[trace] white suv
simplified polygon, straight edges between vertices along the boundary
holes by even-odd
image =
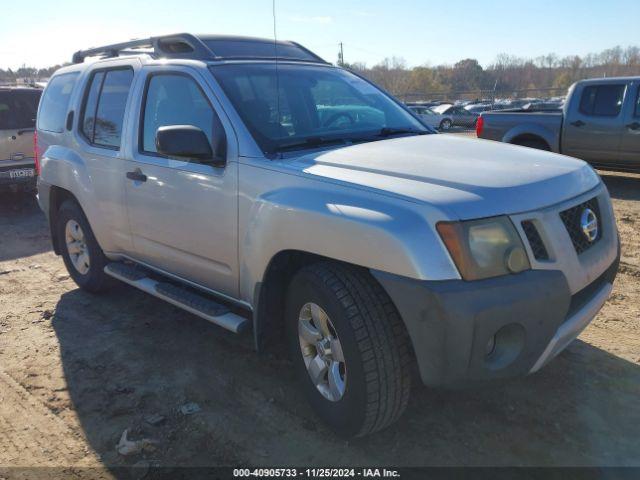
[[[319,415],[337,432],[348,436],[369,434],[399,418],[409,399],[411,365],[417,363],[422,382],[431,386],[466,385],[535,372],[573,340],[598,312],[610,293],[619,255],[618,237],[609,196],[597,173],[583,161],[521,147],[435,134],[397,100],[359,76],[329,64],[296,43],[246,38],[180,34],[125,43],[77,53],[73,65],[58,70],[44,93],[38,117],[38,148],[40,153],[39,204],[49,217],[54,248],[79,286],[91,292],[102,291],[114,277],[234,332],[251,329],[258,350],[286,342],[303,388]],[[101,60],[84,64],[85,56],[104,56]]]

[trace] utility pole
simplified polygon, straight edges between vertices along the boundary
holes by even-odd
[[[344,66],[344,59],[343,44],[341,41],[339,44],[340,48],[338,61],[339,66]]]

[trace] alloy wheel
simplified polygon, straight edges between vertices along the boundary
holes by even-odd
[[[307,371],[313,383],[321,394],[327,399],[334,402],[339,401],[343,396],[345,392],[347,376],[345,360],[341,344],[336,331],[327,313],[317,304],[311,302],[305,304],[300,311],[298,322],[298,331],[300,347]]]

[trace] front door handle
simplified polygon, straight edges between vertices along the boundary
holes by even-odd
[[[580,120],[576,120],[578,121],[571,122],[571,125],[578,127],[581,127],[585,125],[585,122],[584,122]]]
[[[634,122],[627,125],[626,126],[628,129],[633,130],[639,130],[640,128],[640,122]]]
[[[138,167],[136,170],[129,172],[126,173],[126,177],[131,180],[139,182],[146,182],[147,178],[148,177],[144,174],[142,172]]]

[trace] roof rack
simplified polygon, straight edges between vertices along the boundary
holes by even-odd
[[[82,63],[88,57],[99,56],[103,58],[109,58],[124,55],[148,54],[155,58],[172,58],[206,60],[241,59],[276,59],[274,54],[265,55],[265,51],[269,49],[269,45],[278,45],[282,51],[278,53],[278,59],[290,61],[301,61],[327,63],[322,58],[295,42],[277,41],[247,37],[214,35],[198,36],[187,33],[177,34],[140,39],[83,50],[74,53],[72,59],[73,63]]]
[[[122,55],[148,53],[155,57],[172,57],[202,59],[213,59],[215,56],[200,39],[190,34],[184,33],[180,34],[140,39],[83,50],[74,53],[72,59],[73,63],[82,63],[87,57],[98,56],[105,58],[116,57]],[[146,49],[152,51],[135,51],[135,49]]]

